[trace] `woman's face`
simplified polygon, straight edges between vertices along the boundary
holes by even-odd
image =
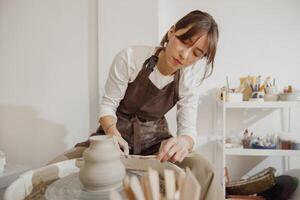
[[[201,36],[201,38],[199,34],[194,35],[193,37],[186,40],[182,41],[177,37],[175,36],[179,36],[187,32],[191,27],[192,26],[183,29],[180,29],[175,32],[175,27],[171,28],[168,33],[168,37],[169,41],[166,47],[165,53],[165,57],[167,65],[175,70],[186,67],[194,63],[202,58],[203,58],[207,51],[208,45],[207,36],[206,34]]]

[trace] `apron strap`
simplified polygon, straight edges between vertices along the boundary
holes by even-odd
[[[154,69],[155,65],[156,65],[159,58],[158,59],[159,53],[165,48],[160,47],[155,51],[154,55],[153,55],[144,62],[144,65],[147,65],[147,69],[150,70],[151,73]]]
[[[142,78],[147,78],[145,77],[150,75],[149,74],[153,71],[156,64],[158,60],[158,56],[161,51],[162,50],[165,48],[159,47],[152,56],[145,60],[144,64],[143,62],[143,68],[142,66],[143,70],[145,67],[147,72],[148,71]],[[140,104],[136,106],[135,112],[137,112],[140,108],[144,102],[142,101],[140,101]],[[142,72],[141,70],[140,73]]]

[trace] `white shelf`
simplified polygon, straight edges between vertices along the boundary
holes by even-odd
[[[270,101],[258,102],[244,101],[242,102],[220,102],[221,106],[223,106],[226,108],[278,108],[291,107],[295,107],[299,106],[300,108],[300,101]]]
[[[250,156],[300,156],[300,150],[289,150],[273,149],[275,150],[269,149],[245,149],[233,148],[231,149],[226,149],[224,150],[225,155],[231,155]]]
[[[227,133],[227,122],[228,112],[230,112],[230,109],[282,109],[287,112],[279,112],[282,123],[282,132],[291,132],[291,120],[292,122],[291,115],[292,109],[300,107],[300,101],[264,101],[258,102],[252,101],[232,102],[218,101],[218,105],[217,112],[220,111],[222,112],[222,119],[223,129],[222,138],[223,160],[223,168],[227,166],[227,161],[230,156],[282,156],[282,171],[286,171],[290,169],[290,156],[300,156],[300,150],[289,150],[273,149],[275,150],[267,149],[250,149],[232,148],[234,149],[225,148],[226,137]],[[225,177],[223,177],[223,183],[224,195],[225,193]],[[285,122],[287,122],[287,126],[284,126]],[[223,109],[218,109],[221,107]]]

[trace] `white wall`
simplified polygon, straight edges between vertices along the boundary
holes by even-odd
[[[128,0],[124,1],[116,0],[101,0],[99,3],[99,77],[100,99],[103,93],[102,93],[111,63],[115,55],[121,50],[129,46],[136,45],[156,45],[158,41],[158,11],[157,7],[158,1],[154,0],[149,1],[145,0]]]
[[[72,146],[77,142],[87,138],[90,132],[95,129],[97,122],[98,104],[97,67],[97,1],[49,0],[45,1],[31,0],[26,1],[18,0],[0,0],[0,112],[0,149],[6,153],[8,161],[12,163],[25,164],[35,167],[40,166]]]

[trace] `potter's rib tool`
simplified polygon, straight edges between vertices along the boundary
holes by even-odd
[[[138,176],[132,176],[130,179],[130,187],[134,195],[136,200],[145,200],[144,191],[143,193],[142,187],[138,178],[136,177]]]
[[[148,177],[150,188],[152,199],[153,200],[158,200],[160,199],[159,180],[159,175],[157,171],[150,168],[149,167],[148,173]]]
[[[186,176],[183,185],[182,189],[180,192],[180,199],[182,199],[187,200],[185,199],[192,200],[198,200],[200,199],[201,191],[201,187],[197,180],[188,167],[186,170]]]
[[[158,157],[155,155],[142,156],[140,155],[123,155],[121,156],[127,159],[155,159]]]
[[[164,171],[165,187],[165,193],[166,193],[165,195],[167,199],[173,199],[175,198],[176,186],[175,174],[173,170],[171,170],[165,169]]]

